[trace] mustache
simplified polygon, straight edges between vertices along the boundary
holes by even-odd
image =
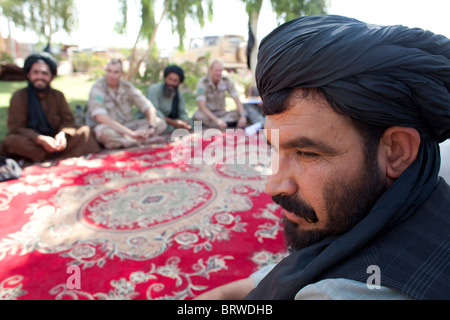
[[[40,93],[46,92],[49,88],[50,83],[44,80],[36,80],[32,82],[30,81],[28,81],[29,85],[31,85],[31,87],[35,90]],[[38,81],[42,81],[46,84],[44,88],[38,88],[33,84],[37,82]]]
[[[310,206],[299,199],[294,195],[288,195],[290,196],[282,195],[276,195],[272,197],[274,202],[281,206],[285,210],[294,214],[299,217],[304,219],[310,223],[317,223],[318,219],[314,209]]]

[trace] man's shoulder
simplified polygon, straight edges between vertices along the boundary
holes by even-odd
[[[196,94],[198,95],[196,96],[204,96],[205,94],[205,92],[207,92],[211,86],[210,83],[210,78],[207,76],[205,76],[198,81]]]
[[[446,193],[450,195],[450,186],[447,181],[449,180],[447,177],[447,179],[443,177],[439,177],[438,186],[438,188],[442,189],[444,193]]]
[[[126,80],[122,79],[120,81],[120,86],[122,86],[126,88],[133,88],[134,90],[135,86],[132,83]]]
[[[96,80],[92,86],[91,90],[98,91],[106,91],[106,81],[104,77]]]
[[[235,89],[233,81],[229,78],[225,76],[221,78],[219,85],[220,86],[223,88],[225,88],[226,87],[229,92],[232,93]]]
[[[430,196],[422,203],[421,207],[426,211],[427,209],[433,211],[439,210],[440,212],[444,212],[448,215],[450,215],[450,186],[443,177],[439,177],[437,184]]]
[[[11,97],[10,102],[10,107],[15,105],[20,104],[28,103],[28,99],[27,88],[23,88],[14,92]]]
[[[138,91],[139,93],[139,89],[134,85],[130,82],[126,80],[121,79],[119,87],[120,85],[119,93],[122,89],[126,94],[135,95]]]
[[[222,76],[221,81],[222,82],[226,84],[228,86],[234,83],[232,82],[234,81],[230,80],[232,79],[226,76]]]
[[[208,85],[208,84],[213,82],[211,81],[209,76],[205,76],[201,78],[200,79],[198,82],[199,84],[204,85]]]
[[[370,288],[367,284],[353,280],[346,279],[340,278],[342,279],[326,279],[306,286],[299,291],[295,297],[296,300],[410,300],[410,297],[397,290],[383,286],[379,286],[375,288]]]
[[[22,97],[27,96],[27,88],[25,87],[26,88],[19,89],[13,93],[12,97]]]

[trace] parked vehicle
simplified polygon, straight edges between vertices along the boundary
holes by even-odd
[[[218,60],[223,63],[225,69],[232,69],[247,68],[247,55],[246,57],[247,44],[243,36],[235,35],[225,35],[221,36],[207,36],[200,38],[195,38],[191,39],[189,47],[185,52],[177,53],[171,59],[176,63],[182,63],[186,61],[196,63],[204,61],[211,63],[214,60]]]

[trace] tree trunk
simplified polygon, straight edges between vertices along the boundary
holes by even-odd
[[[136,77],[139,71],[141,65],[145,58],[149,56],[152,52],[156,37],[156,35],[160,25],[162,22],[168,10],[168,3],[166,0],[163,11],[157,24],[156,24],[151,36],[149,40],[148,47],[144,54],[141,57],[136,63],[136,67],[135,65],[133,68],[134,60],[132,65],[131,60],[130,61],[130,68],[127,77],[129,81],[134,80]],[[137,41],[135,47],[133,50],[134,52],[136,48],[137,43]]]
[[[257,63],[257,58],[259,45],[259,41],[257,37],[257,30],[260,12],[260,10],[256,10],[251,13],[250,22],[250,26],[254,36],[255,41],[250,56],[250,62],[252,78],[252,86],[256,85],[255,71]]]
[[[2,35],[1,37],[2,32],[1,34],[1,27],[0,30],[0,52],[6,52],[6,48],[4,48],[4,43]],[[1,16],[0,14],[0,18],[1,20]]]
[[[126,80],[130,81],[131,79],[131,75],[135,59],[136,55],[137,47],[142,30],[142,23],[137,37],[133,48],[130,56],[129,65],[129,69],[125,77],[126,79]]]
[[[14,62],[16,58],[17,58],[16,53],[15,41],[14,40],[12,37],[11,26],[11,22],[10,18],[7,18],[8,26],[8,31],[9,35],[8,40],[9,38],[10,52],[11,56],[13,59]],[[2,41],[3,43],[3,38]]]
[[[50,47],[53,33],[52,22],[51,20],[52,12],[51,0],[47,0],[47,21],[48,29],[47,42]]]

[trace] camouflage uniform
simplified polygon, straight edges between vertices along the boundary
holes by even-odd
[[[149,108],[154,108],[151,102],[144,96],[140,90],[136,88],[129,82],[121,80],[116,94],[114,89],[110,88],[107,84],[105,78],[100,78],[93,86],[90,93],[88,105],[88,112],[86,116],[86,121],[89,126],[94,128],[95,135],[98,141],[104,145],[113,145],[117,148],[123,146],[128,146],[133,145],[134,140],[129,137],[124,136],[106,125],[97,123],[95,116],[102,114],[106,114],[114,120],[132,130],[144,129],[148,128],[149,124],[147,119],[133,120],[133,106],[136,106],[141,112],[145,114]],[[156,134],[162,133],[168,125],[163,119],[157,117],[154,122]]]
[[[240,116],[237,110],[229,111],[231,112],[226,111],[226,91],[234,98],[239,96],[233,84],[229,78],[222,77],[217,86],[213,83],[210,76],[206,76],[200,80],[197,86],[197,101],[206,101],[206,107],[218,118],[228,123],[231,122],[237,122]],[[216,127],[218,126],[199,110],[194,113],[193,120],[196,121],[202,121],[203,125],[210,127]]]

